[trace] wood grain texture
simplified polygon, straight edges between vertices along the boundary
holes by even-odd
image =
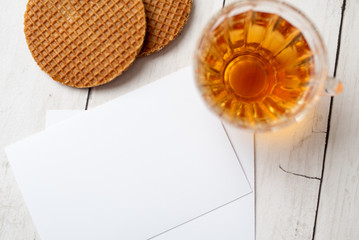
[[[0,240],[40,240],[36,232],[16,184],[3,151],[3,147],[45,128],[45,112],[49,109],[84,109],[87,96],[87,89],[73,89],[59,84],[53,81],[39,69],[28,51],[23,33],[23,16],[27,0],[0,1],[0,170]],[[302,122],[277,132],[256,135],[257,239],[289,240],[303,240],[312,239],[322,168],[328,118],[329,98],[325,96]],[[337,76],[345,81],[345,92],[334,100],[331,128],[319,208],[315,240],[359,239],[359,232],[356,227],[359,214],[358,200],[359,163],[357,155],[359,142],[358,78],[355,71],[359,54],[356,40],[359,36],[359,18],[355,14],[359,8],[358,0],[348,0],[344,22],[342,46]],[[90,109],[158,79],[191,63],[194,50],[203,27],[211,16],[222,7],[223,0],[195,0],[189,22],[180,36],[167,47],[160,52],[150,56],[137,59],[127,72],[109,84],[91,90],[89,105]],[[291,0],[288,1],[303,11],[314,23],[322,35],[328,48],[330,74],[333,74],[337,46],[342,0]],[[238,0],[225,0],[229,3]]]
[[[290,239],[307,240],[312,239],[315,220],[322,167],[327,125],[330,97],[323,97],[315,108],[311,110],[303,120],[297,124],[276,132],[256,134],[256,199],[256,224],[257,240],[267,240]],[[328,48],[330,73],[333,73],[337,46],[337,38],[340,24],[341,2],[336,0],[326,1],[296,0],[286,1],[295,6],[310,18],[321,34]],[[226,0],[227,4],[237,0]]]
[[[359,239],[359,230],[358,226],[359,220],[359,158],[358,154],[359,146],[359,77],[358,73],[359,53],[358,43],[359,33],[359,18],[358,13],[359,5],[359,1],[355,0],[347,0],[343,18],[343,22],[341,42],[337,72],[337,77],[344,82],[344,91],[341,95],[334,97],[333,104],[329,140],[319,207],[319,217],[318,219],[315,240],[350,240]]]
[[[257,213],[266,212],[257,216],[257,239],[290,239],[307,240],[312,239],[316,213],[320,181],[315,178],[321,178],[321,174],[326,133],[329,105],[330,99],[324,96],[319,103],[306,117],[302,122],[278,132],[256,135],[257,177],[258,181],[257,188]],[[330,65],[330,73],[332,74],[334,70],[335,55],[337,46],[337,37],[339,30],[341,1],[296,1],[289,1],[304,12],[313,22],[317,27],[327,46]]]
[[[4,152],[4,147],[45,128],[45,112],[49,109],[83,109],[86,102],[87,90],[80,90],[67,87],[55,82],[36,65],[27,47],[23,30],[23,15],[25,11],[27,0],[19,0],[17,1],[0,1],[0,71],[1,75],[0,80],[0,240],[8,240],[39,239],[37,234],[17,186]]]
[[[23,30],[23,15],[25,11],[27,0],[17,1],[0,1],[0,71],[1,75],[0,84],[0,240],[40,240],[17,186],[4,152],[4,147],[45,128],[45,112],[50,109],[85,109],[88,89],[75,89],[64,86],[54,81],[36,65],[27,47]],[[204,25],[213,13],[222,7],[223,0],[194,1],[192,12],[188,23],[181,35],[168,46],[160,52],[150,56],[141,58],[124,74],[112,83],[99,88],[93,89],[90,100],[89,107],[96,106],[153,81],[190,64],[195,46]]]

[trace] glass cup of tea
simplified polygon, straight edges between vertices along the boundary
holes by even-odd
[[[261,131],[277,129],[296,121],[304,115],[318,100],[325,93],[332,95],[341,92],[341,83],[334,79],[328,77],[328,69],[326,49],[318,32],[308,18],[295,8],[285,3],[273,0],[245,0],[228,5],[215,15],[205,28],[199,42],[195,55],[194,69],[196,82],[202,96],[209,107],[223,119],[243,128]]]

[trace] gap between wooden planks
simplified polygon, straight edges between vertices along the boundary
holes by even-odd
[[[257,240],[267,240],[290,239],[307,240],[312,239],[316,218],[318,198],[324,159],[324,151],[326,143],[327,126],[330,101],[330,97],[323,97],[316,108],[312,110],[303,121],[280,131],[272,133],[256,134],[255,140],[256,152],[256,188],[257,192],[256,207],[256,228]],[[317,27],[323,38],[328,49],[328,53],[330,69],[330,74],[333,74],[336,56],[341,13],[341,1],[330,1],[292,0],[287,2],[300,9],[304,14],[308,16]],[[225,0],[226,5],[237,0]]]

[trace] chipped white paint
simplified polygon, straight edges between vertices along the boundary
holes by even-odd
[[[256,182],[257,198],[256,202],[257,212],[257,240],[276,240],[280,239],[289,240],[312,240],[320,181],[324,149],[330,98],[324,97],[313,111],[301,122],[277,132],[256,134]],[[341,12],[341,2],[336,0],[326,1],[298,0],[286,1],[295,6],[308,16],[317,27],[327,45],[331,72],[333,72],[336,53],[337,39],[339,29]],[[236,1],[226,0],[226,3]]]
[[[38,68],[27,48],[23,31],[23,16],[25,11],[27,0],[18,0],[14,1],[0,1],[0,96],[0,240],[40,240],[37,234],[17,186],[3,150],[5,146],[45,128],[45,112],[49,109],[85,109],[88,89],[75,89],[64,86],[52,80]],[[167,47],[160,52],[137,60],[128,71],[109,84],[92,90],[89,106],[90,108],[103,103],[146,84],[190,64],[197,39],[204,25],[213,13],[222,7],[222,0],[194,0],[193,10],[188,23],[181,35]]]
[[[38,69],[26,47],[22,28],[26,0],[16,1],[0,1],[0,141],[0,240],[40,240],[38,236],[19,192],[3,151],[4,146],[44,128],[45,111],[49,109],[84,109],[88,91],[69,88],[56,83]],[[302,122],[277,132],[256,135],[257,240],[272,240],[307,240],[312,239],[318,197],[326,135],[329,104],[329,98],[325,97]],[[357,158],[359,109],[355,105],[358,78],[355,71],[359,53],[354,36],[359,37],[359,33],[355,26],[359,25],[359,18],[353,13],[359,8],[357,0],[348,0],[347,13],[344,20],[343,41],[340,58],[338,74],[346,83],[346,90],[343,95],[334,100],[333,117],[318,218],[318,222],[315,240],[358,239],[359,235],[355,225],[359,221],[358,194],[358,156]],[[202,28],[206,22],[222,5],[223,0],[194,0],[194,7],[188,24],[179,38],[162,51],[151,56],[138,59],[124,74],[111,83],[92,90],[89,103],[90,108],[94,107],[151,82],[190,63],[197,40]],[[333,0],[290,0],[289,2],[301,9],[316,25],[323,37],[328,48],[330,69],[333,74],[341,12],[341,1]]]
[[[20,194],[3,150],[5,146],[32,134],[44,128],[45,124],[45,112],[49,109],[80,109],[84,107],[87,95],[87,90],[77,90],[63,86],[49,79],[49,77],[39,69],[31,56],[26,44],[23,29],[23,16],[25,11],[27,0],[18,0],[14,1],[0,1],[0,120],[0,240],[17,240],[38,239],[37,234],[22,198]]]
[[[358,226],[359,220],[359,83],[358,65],[359,61],[359,47],[358,43],[359,35],[359,1],[355,0],[347,0],[342,30],[341,46],[337,71],[337,77],[343,81],[345,86],[344,91],[341,95],[334,98],[328,147],[320,201],[319,214],[316,233],[316,239],[334,240],[338,239],[345,240],[350,240],[359,239],[359,230]]]

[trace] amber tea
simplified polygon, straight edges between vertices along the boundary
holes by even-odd
[[[297,28],[280,16],[275,14],[251,10],[246,12],[229,16],[217,20],[202,39],[200,43],[197,55],[196,72],[197,83],[206,102],[219,114],[224,118],[239,125],[246,126],[272,124],[278,123],[294,114],[303,107],[311,86],[310,81],[314,74],[314,60],[312,52],[301,30]]]

